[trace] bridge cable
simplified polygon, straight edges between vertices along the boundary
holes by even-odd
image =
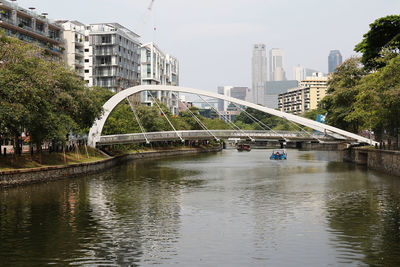
[[[232,103],[243,112],[247,116],[252,120],[261,128],[265,130],[267,130],[264,127],[268,128],[270,131],[282,137],[286,142],[288,141],[290,141],[286,138],[281,134],[280,134],[264,123],[248,112],[239,105],[235,103]]]
[[[294,125],[302,131],[306,133],[308,135],[313,139],[316,139],[318,142],[323,143],[325,142],[316,137],[312,134],[309,132],[305,130],[304,129],[304,128],[300,126],[296,123],[293,122],[285,117],[283,118],[285,119],[290,123]]]
[[[213,136],[216,141],[219,142],[220,140],[210,131],[196,115],[180,100],[174,92],[172,92],[178,100],[186,109],[195,119],[200,126],[212,136]]]
[[[140,121],[135,109],[134,108],[133,104],[131,102],[127,96],[126,98],[127,100],[133,113],[134,113],[134,115],[139,125],[145,139],[147,144],[149,144],[150,143],[147,137],[146,132]]]
[[[251,141],[255,141],[251,136],[246,133],[235,124],[226,116],[224,116],[216,109],[207,101],[201,96],[200,95],[196,95],[200,98],[205,102],[215,111],[220,115],[218,116],[225,117],[226,121],[231,124],[234,128],[233,129],[240,132],[247,136],[248,136]]]
[[[162,109],[155,98],[154,97],[150,91],[147,92],[150,94],[150,95],[153,101],[157,106],[170,125],[173,129],[178,137],[179,137],[182,142],[184,142],[184,140],[175,128]]]

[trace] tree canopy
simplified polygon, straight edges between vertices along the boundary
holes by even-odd
[[[44,51],[36,45],[24,43],[14,38],[5,37],[4,32],[0,42],[0,136],[17,139],[25,131],[29,133],[32,141],[40,147],[44,140],[51,141],[64,141],[69,131],[79,132],[91,126],[95,118],[101,114],[102,110],[101,102],[95,95],[73,71],[66,68],[64,64],[52,61],[46,57]]]
[[[252,108],[247,108],[246,111],[250,115],[260,121],[271,129],[276,130],[292,130],[297,131],[299,130],[299,126],[287,120],[263,112]],[[256,123],[252,118],[244,112],[240,112],[242,113],[235,118],[235,123],[242,128],[245,129],[263,130],[266,128],[259,126],[262,124]]]
[[[355,99],[359,92],[358,86],[362,78],[366,73],[361,67],[360,58],[353,57],[347,60],[337,68],[328,81],[328,95],[322,99],[319,106],[321,110],[326,110],[328,113],[326,119],[326,123],[348,131],[358,133],[360,126],[360,118],[355,118],[350,115],[354,112],[354,105]]]
[[[367,70],[371,70],[385,66],[385,61],[380,60],[388,53],[391,54],[399,54],[400,48],[400,15],[391,15],[384,17],[378,19],[370,25],[370,30],[364,35],[364,39],[358,44],[356,46],[354,50],[358,52],[362,53],[361,63],[363,64]]]

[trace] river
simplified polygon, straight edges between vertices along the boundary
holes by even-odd
[[[153,160],[134,161],[97,174],[0,191],[0,266],[78,265],[97,266],[142,266],[157,265],[197,266],[400,266],[400,179],[340,161],[340,155],[336,152],[288,150],[288,161],[272,161],[268,159],[268,150],[254,150],[250,152],[240,152],[229,150],[214,154],[190,156]]]

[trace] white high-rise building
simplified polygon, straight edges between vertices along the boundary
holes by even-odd
[[[26,9],[16,4],[15,5],[16,0],[5,1],[7,0],[0,0],[0,30],[3,30],[5,35],[14,37],[24,42],[36,44],[44,49],[46,54],[46,58],[51,58],[51,60],[61,62],[64,58],[64,51],[63,28],[58,24],[46,18],[47,14],[43,13],[40,15],[32,11],[36,8],[32,8]]]
[[[64,30],[63,35],[65,42],[64,60],[72,69],[76,70],[77,75],[84,79],[84,52],[85,30],[85,26],[83,23],[76,21],[57,21],[57,23],[61,24]]]
[[[252,63],[252,87],[251,91],[252,97],[252,102],[256,104],[264,104],[264,93],[265,83],[267,80],[267,67],[266,48],[265,44],[255,44],[253,48]]]
[[[293,68],[293,72],[294,80],[296,80],[300,82],[306,77],[305,72],[305,68],[303,66],[299,65]]]
[[[179,63],[176,58],[161,51],[157,45],[151,42],[141,46],[140,50],[141,58],[141,84],[146,85],[146,84],[157,85],[166,85],[179,86]],[[152,91],[150,92],[142,92],[141,97],[141,102],[151,106],[154,104],[153,98],[156,98],[167,106],[173,114],[179,114],[179,103],[178,98],[179,94],[177,92],[157,91]]]
[[[135,33],[117,23],[99,23],[86,26],[84,46],[84,55],[85,53],[84,64],[85,68],[84,73],[84,78],[89,86],[97,86],[107,88],[116,92],[140,84],[140,76],[139,72],[140,58],[139,49],[140,45],[139,36]]]
[[[286,80],[286,75],[284,69],[284,51],[278,48],[272,48],[269,53],[270,67],[270,81],[281,81]]]

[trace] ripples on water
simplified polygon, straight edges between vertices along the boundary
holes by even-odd
[[[249,153],[227,150],[217,154],[133,162],[95,175],[14,189],[0,191],[0,264],[13,266],[54,264],[59,265],[124,266],[167,264],[186,266],[206,265],[211,266],[348,266],[397,266],[400,261],[400,194],[399,179],[375,173],[353,165],[340,162],[340,156],[334,152],[315,152],[290,150],[288,161],[269,161],[267,150],[253,150]]]

